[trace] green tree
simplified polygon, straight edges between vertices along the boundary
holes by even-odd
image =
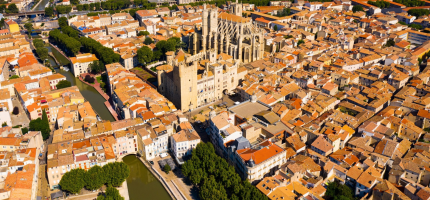
[[[53,17],[54,11],[53,7],[46,7],[45,10],[45,16],[51,17],[52,15]]]
[[[19,11],[18,6],[17,8],[16,4],[12,3],[13,4],[9,4],[9,6],[7,8],[7,12],[10,13],[18,13]]]
[[[105,195],[102,194],[97,197],[97,200],[124,200],[124,198],[122,197],[117,189],[113,187],[108,187],[106,190]]]
[[[77,5],[76,7],[78,11],[82,11],[83,9],[83,5]]]
[[[59,183],[60,186],[63,191],[67,191],[73,194],[75,194],[79,193],[81,189],[85,186],[85,182],[84,179],[86,175],[86,171],[82,169],[78,168],[74,169],[73,169],[68,172],[64,174]]]
[[[3,30],[5,23],[5,18],[3,17],[0,21],[0,28],[2,28]]]
[[[391,39],[387,41],[386,46],[389,47],[394,46],[395,45],[395,41],[392,39]]]
[[[411,9],[407,11],[409,15],[411,15],[417,17],[417,18],[421,16],[426,15],[426,16],[430,14],[430,11],[426,9]]]
[[[150,37],[147,37],[146,39],[145,37],[144,44],[147,45],[154,43],[154,42]]]
[[[7,122],[3,122],[2,125],[2,127],[8,126]]]
[[[364,11],[363,7],[360,5],[355,5],[355,7],[354,5],[352,9],[354,13],[360,11]]]
[[[202,200],[217,199],[245,199],[266,200],[269,198],[262,193],[255,187],[251,185],[247,180],[243,181],[236,172],[233,166],[229,165],[226,160],[217,155],[211,143],[199,143],[193,151],[191,158],[182,165],[182,173],[190,180],[193,185],[197,186],[199,191],[199,195]]]
[[[3,13],[7,11],[6,5],[5,4],[1,4],[3,5],[0,5],[0,12]],[[3,17],[3,19],[4,19],[4,18]]]
[[[353,191],[347,186],[342,184],[340,184],[337,182],[331,182],[329,183],[328,183],[326,192],[324,196],[324,199],[329,200],[339,200],[354,199]]]
[[[36,49],[39,48],[44,47],[44,45],[45,45],[43,40],[41,39],[34,39],[33,42],[33,44]]]
[[[47,114],[45,110],[42,111],[42,116],[43,126],[42,135],[45,140],[48,138],[49,138],[51,130],[50,129],[49,122],[49,118],[48,120]]]
[[[213,175],[212,175],[209,177],[210,178],[205,180],[201,188],[200,189],[199,195],[202,200],[219,199],[228,199],[226,190],[225,189],[222,184],[222,183],[216,181]]]
[[[29,35],[30,36],[33,29],[33,24],[31,23],[25,23],[24,26],[27,31]]]
[[[84,4],[83,7],[84,10],[89,10],[89,5],[88,4]]]
[[[138,61],[142,64],[146,65],[146,63],[148,63],[152,60],[153,56],[153,52],[152,51],[149,47],[145,46],[144,46],[137,51]]]
[[[305,42],[302,40],[298,40],[297,45],[297,47]]]
[[[157,50],[153,52],[153,54],[152,61],[156,61],[161,59],[162,53],[160,50]]]
[[[71,6],[61,5],[57,6],[56,5],[56,9],[59,14],[66,14],[71,12],[72,8]]]
[[[71,0],[70,2],[74,5],[78,5],[79,4],[79,0]]]
[[[274,31],[278,31],[278,26],[276,24],[274,27]]]
[[[61,17],[58,19],[58,23],[60,27],[61,28],[62,28],[66,26],[68,26],[68,21],[66,17]]]
[[[63,33],[61,33],[61,31],[57,29],[50,31],[49,34],[50,39],[51,39],[57,43],[59,47],[63,49],[66,53],[70,54],[75,55],[79,52],[81,47],[81,43],[78,40]],[[65,28],[68,26],[64,26],[63,29],[67,30],[69,28]]]
[[[48,139],[51,131],[49,125],[49,124],[46,113],[43,109],[43,112],[42,119],[40,118],[34,119],[36,120],[31,120],[29,126],[29,130],[32,131],[41,131],[43,139],[45,140]],[[46,121],[45,119],[46,117]]]
[[[93,61],[93,62],[89,64],[90,69],[95,73],[99,73],[104,71],[105,70],[105,66],[102,62],[98,61]]]
[[[85,187],[89,190],[95,190],[100,188],[104,185],[105,181],[104,176],[104,172],[102,168],[100,166],[96,165],[95,165],[87,171],[85,178]]]
[[[23,135],[24,135],[28,133],[28,128],[26,127],[22,128],[21,129]]]
[[[61,82],[60,80],[56,86],[57,89],[61,89],[69,87],[71,87],[71,82],[70,82],[66,80],[61,80]]]
[[[109,64],[117,62],[121,61],[120,60],[120,55],[114,52],[111,48],[105,47],[95,40],[91,38],[83,37],[79,38],[79,39],[85,51],[91,53],[95,54],[98,59],[105,64]]]
[[[11,75],[13,76],[9,77],[9,80],[15,79],[20,77],[17,75]]]
[[[44,61],[46,60],[44,59],[47,59],[49,55],[48,52],[49,52],[47,48],[43,47],[39,48],[37,48],[36,51],[36,53],[41,60]]]
[[[166,163],[163,169],[163,171],[167,174],[169,174],[170,170],[171,172],[171,167],[167,164]]]
[[[421,30],[423,28],[422,25],[416,24],[410,24],[409,27],[419,30]]]
[[[150,34],[149,33],[148,31],[140,31],[138,34],[138,36],[142,36],[142,35],[146,36]]]
[[[103,170],[105,173],[105,177],[106,183],[108,186],[112,186],[117,187],[121,186],[122,184],[130,174],[130,171],[129,166],[122,162],[115,162],[113,163],[109,163],[103,166]]]

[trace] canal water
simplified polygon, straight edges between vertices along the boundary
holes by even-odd
[[[71,82],[71,85],[74,86],[76,85],[79,89],[81,93],[87,101],[89,101],[91,105],[98,115],[104,120],[115,121],[114,117],[111,114],[103,102],[107,101],[97,92],[97,90],[92,87],[87,85],[82,82],[77,78],[69,71],[65,71],[60,69],[53,58],[49,56],[48,59],[51,65],[55,68],[56,72],[61,74],[65,76],[68,81]],[[61,65],[67,65],[69,68],[69,61],[60,53],[54,48],[50,46],[46,46],[49,52],[53,53],[55,57]]]
[[[170,196],[163,186],[158,180],[147,168],[137,157],[133,155],[129,155],[123,158],[123,162],[129,166],[130,170],[130,175],[127,179],[127,183],[129,194],[130,200],[171,200]]]
[[[40,0],[43,1],[39,3],[41,4],[37,5],[37,7],[33,10],[36,11],[44,11],[45,9],[46,4],[49,3],[49,0]]]

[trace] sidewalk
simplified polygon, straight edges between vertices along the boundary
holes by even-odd
[[[111,105],[110,101],[105,101],[104,103],[105,105],[108,109],[112,115],[115,119],[117,121],[119,120],[118,115],[114,110],[112,105]]]
[[[170,157],[170,154],[169,156],[164,158],[157,157],[151,161],[153,161],[157,164],[152,165],[152,169],[162,176],[172,190],[173,193],[179,195],[174,197],[180,197],[177,199],[186,199],[190,200],[193,199],[197,199],[198,194],[195,193],[193,194],[192,185],[189,185],[184,182],[185,178],[180,171],[180,170],[175,171],[171,171],[168,175],[162,170],[158,164],[158,160],[165,159]],[[194,196],[195,198],[192,197]]]

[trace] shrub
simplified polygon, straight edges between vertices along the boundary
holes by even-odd
[[[95,79],[89,75],[86,75],[84,80],[89,83],[94,83],[95,81]]]

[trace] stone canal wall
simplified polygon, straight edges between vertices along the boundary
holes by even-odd
[[[183,194],[177,194],[176,190],[173,190],[165,180],[158,172],[158,171],[154,169],[151,165],[146,162],[141,158],[139,158],[139,159],[156,178],[161,182],[163,186],[166,190],[172,199],[178,200],[182,200],[182,199],[186,200],[183,196]]]

